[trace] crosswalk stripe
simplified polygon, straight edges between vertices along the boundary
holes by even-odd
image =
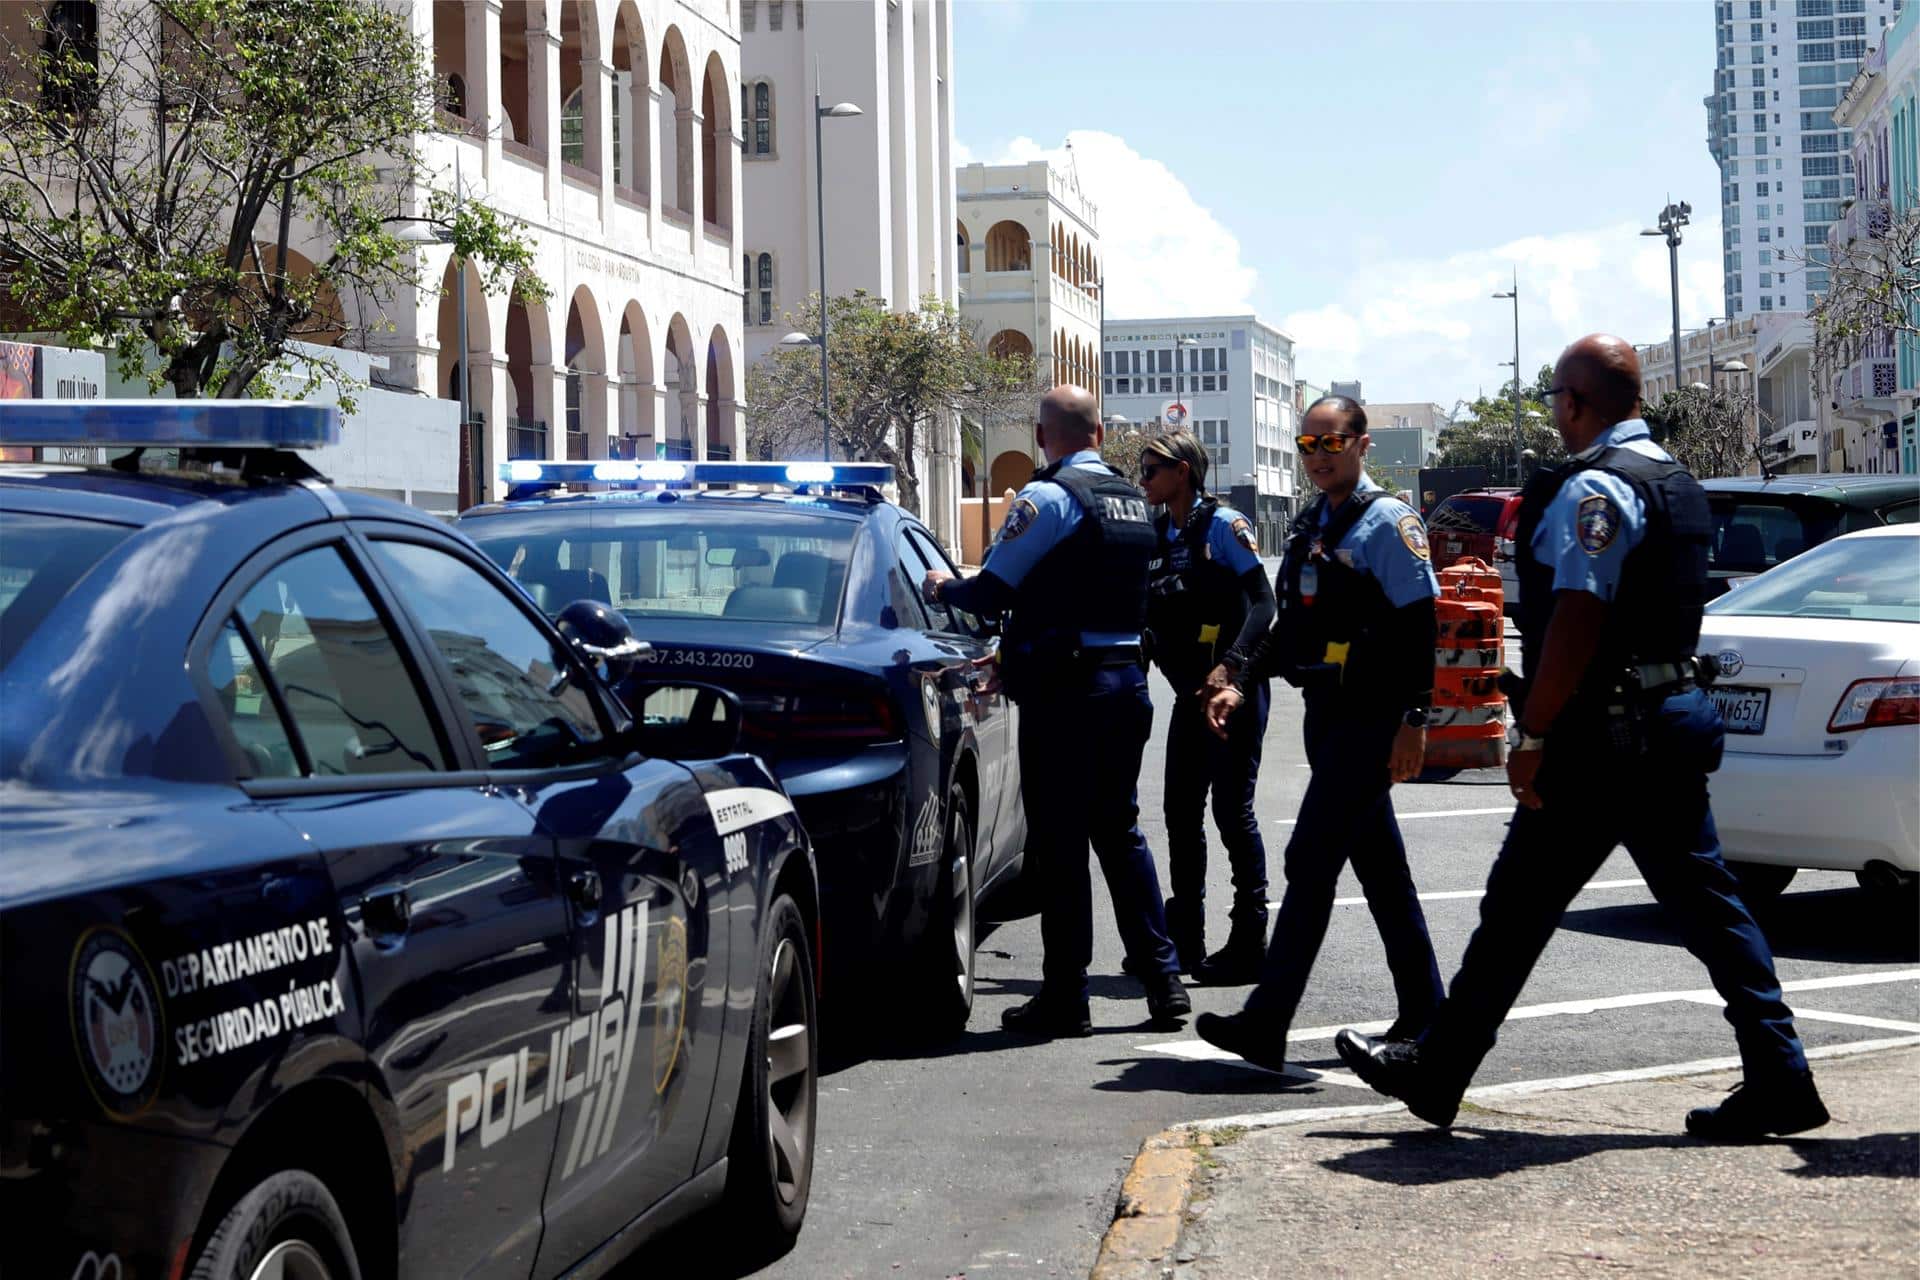
[[[1434,818],[1498,815],[1511,815],[1516,806],[1510,804],[1498,807],[1472,808],[1436,811],[1396,812],[1396,818],[1400,821]],[[1297,823],[1298,819],[1278,819],[1276,824],[1290,826]]]

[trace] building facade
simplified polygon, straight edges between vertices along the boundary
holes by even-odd
[[[758,361],[795,327],[787,318],[822,288],[819,209],[825,208],[826,294],[847,297],[860,290],[903,312],[917,310],[924,296],[957,303],[953,139],[952,0],[738,0],[742,77],[739,101],[744,142],[741,172],[747,213],[746,236],[738,254],[745,280],[746,361]],[[916,458],[924,520],[950,546],[957,546],[960,461],[958,418],[945,413],[919,431]],[[824,107],[850,102],[861,114],[815,121],[816,85]],[[815,177],[824,175],[824,202]]]
[[[1775,312],[1753,314],[1682,333],[1680,386],[1713,385],[1750,392],[1755,397],[1757,416],[1751,432],[1755,453],[1743,472],[1758,475],[1762,459],[1773,472],[1820,470],[1821,424],[1814,400],[1811,325],[1805,314]],[[1671,338],[1637,348],[1643,372],[1643,400],[1654,405],[1675,389]]]
[[[1706,99],[1709,150],[1720,170],[1726,317],[1773,311],[1805,312],[1828,285],[1826,234],[1841,217],[1843,202],[1855,194],[1851,135],[1833,121],[1832,110],[1868,52],[1900,14],[1903,0],[1714,0],[1716,67],[1712,93]]]
[[[1081,190],[1074,172],[1037,161],[1005,166],[970,165],[958,170],[955,179],[958,214],[955,244],[962,316],[974,324],[979,343],[994,355],[1031,357],[1042,384],[1074,384],[1099,392],[1100,286],[1103,269],[1096,207]],[[985,424],[988,492],[994,496],[1023,485],[1040,458],[1029,417]]]
[[[1106,321],[1101,383],[1105,413],[1154,430],[1185,428],[1198,436],[1210,454],[1208,486],[1253,520],[1264,555],[1278,555],[1298,503],[1293,439],[1295,422],[1294,343],[1291,336],[1251,315]]]
[[[1400,403],[1372,403],[1361,400],[1368,422],[1367,431],[1371,438],[1367,459],[1372,472],[1395,492],[1418,492],[1420,469],[1433,465],[1438,456],[1440,432],[1451,424],[1447,409],[1437,404],[1420,402]]]

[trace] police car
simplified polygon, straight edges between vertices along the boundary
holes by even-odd
[[[725,1236],[779,1248],[799,1230],[808,1200],[814,1131],[816,882],[808,842],[776,777],[737,747],[738,707],[724,691],[692,681],[660,686],[631,714],[604,682],[645,647],[595,605],[562,611],[558,627],[462,536],[404,506],[328,487],[289,449],[337,438],[335,411],[291,404],[97,401],[86,408],[0,401],[0,444],[181,447],[160,473],[130,454],[109,466],[0,463],[0,1207],[8,1224],[0,1271],[21,1277],[542,1276],[609,1265],[669,1222],[726,1199]]]
[[[917,586],[929,569],[953,567],[924,524],[880,495],[893,468],[876,464],[639,461],[504,463],[510,500],[464,512],[457,524],[550,611],[581,595],[620,610],[654,647],[624,690],[690,673],[733,690],[743,703],[745,741],[777,771],[815,844],[822,880],[826,1002],[844,1012],[842,978],[867,969],[898,978],[925,1030],[950,1034],[965,1025],[973,996],[976,903],[1019,872],[1024,841],[1015,713],[986,662],[997,640],[981,619],[921,599]]]

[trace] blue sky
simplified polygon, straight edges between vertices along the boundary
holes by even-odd
[[[962,160],[1064,159],[1068,139],[1083,185],[1100,205],[1112,317],[1252,309],[1296,335],[1299,375],[1316,382],[1360,376],[1370,401],[1432,400],[1449,406],[1511,376],[1496,363],[1512,357],[1512,306],[1486,296],[1520,271],[1522,364],[1528,375],[1579,333],[1607,328],[1640,343],[1659,339],[1671,325],[1665,243],[1636,237],[1671,195],[1693,203],[1696,220],[1682,248],[1682,321],[1690,327],[1719,312],[1718,178],[1704,143],[1714,52],[1711,0],[1508,3],[1262,3],[963,0],[955,6],[955,129]]]

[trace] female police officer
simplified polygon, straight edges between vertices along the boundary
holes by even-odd
[[[1281,1070],[1289,1025],[1330,919],[1338,873],[1350,857],[1383,941],[1400,1011],[1389,1037],[1417,1036],[1443,998],[1441,980],[1388,792],[1394,782],[1412,779],[1422,768],[1427,713],[1433,686],[1436,582],[1420,517],[1365,477],[1362,459],[1369,442],[1364,411],[1350,398],[1329,395],[1309,406],[1297,440],[1307,474],[1322,494],[1293,524],[1277,584],[1280,603],[1274,627],[1233,688],[1214,693],[1207,712],[1220,733],[1252,680],[1276,672],[1303,689],[1305,746],[1312,773],[1285,856],[1287,886],[1259,982],[1239,1015],[1200,1015],[1195,1030],[1209,1042],[1260,1066]]]
[[[1176,691],[1166,745],[1164,799],[1172,896],[1165,901],[1167,928],[1185,969],[1207,984],[1251,983],[1257,976],[1266,945],[1267,891],[1266,855],[1253,802],[1268,714],[1267,679],[1249,679],[1244,710],[1232,718],[1222,738],[1207,732],[1206,699],[1235,680],[1275,617],[1274,597],[1258,558],[1256,538],[1249,520],[1205,491],[1209,454],[1191,432],[1175,431],[1148,440],[1140,464],[1140,484],[1149,502],[1164,509],[1155,522],[1156,556],[1150,565],[1147,625],[1153,660]],[[1207,855],[1204,812],[1209,787],[1215,823],[1230,860],[1234,895],[1228,943],[1212,957],[1204,953],[1204,904]]]

